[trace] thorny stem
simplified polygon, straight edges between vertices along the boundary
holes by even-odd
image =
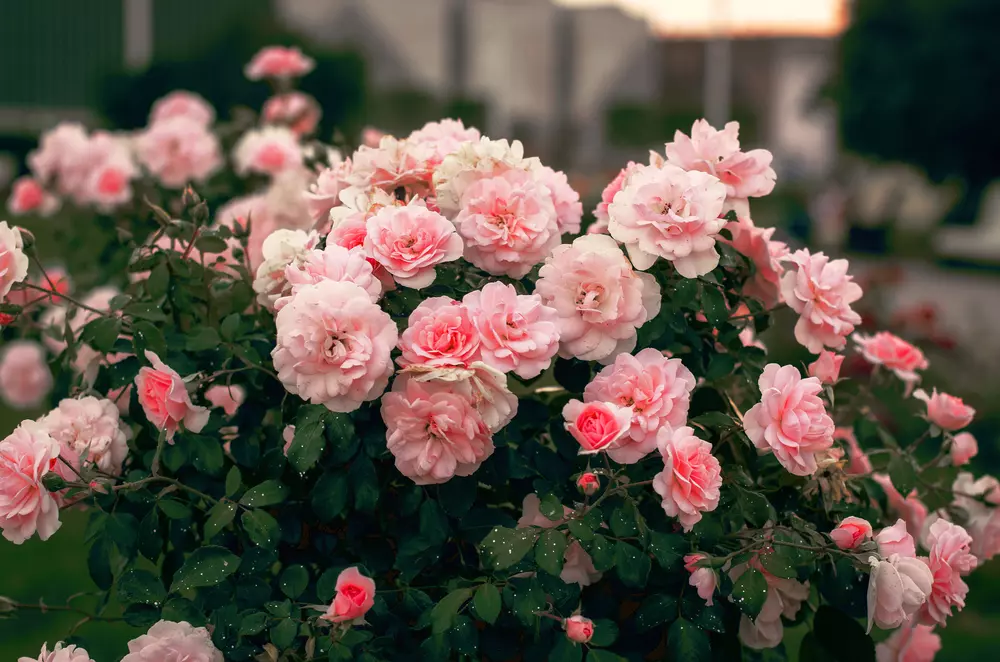
[[[188,259],[189,255],[194,247],[195,243],[199,237],[202,229],[200,225],[196,227],[191,239],[182,256],[182,259]]]
[[[161,455],[165,444],[166,436],[166,428],[161,429],[153,459],[151,465],[151,472],[153,476],[158,476],[159,472]]]
[[[113,313],[108,311],[104,311],[87,305],[73,298],[67,294],[63,294],[28,282],[19,283],[21,288],[34,290],[58,297],[65,300],[74,305],[80,308],[104,317],[116,317]]]
[[[192,487],[188,486],[176,479],[162,476],[152,476],[129,483],[124,483],[113,487],[113,491],[118,491],[130,489],[137,489],[149,484],[160,483],[164,483],[172,485],[181,490],[188,492],[213,503],[219,503],[220,500]]]
[[[55,606],[47,605],[43,603],[35,604],[22,603],[10,601],[8,604],[16,609],[38,610],[43,614],[50,611],[67,612],[79,614],[85,617],[86,619],[107,622],[116,622],[124,620],[123,617],[110,617],[94,615],[82,609],[70,606]]]

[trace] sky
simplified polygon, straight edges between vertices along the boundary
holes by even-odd
[[[562,4],[574,6],[617,5],[635,14],[646,17],[658,32],[668,35],[686,35],[699,36],[712,33],[715,26],[729,24],[732,34],[832,35],[840,32],[844,26],[846,0],[555,0]]]

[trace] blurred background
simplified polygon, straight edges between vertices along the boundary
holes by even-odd
[[[590,211],[604,187],[628,160],[641,161],[702,115],[717,127],[736,119],[744,147],[772,150],[779,182],[774,194],[753,204],[756,224],[778,227],[781,239],[848,257],[867,294],[860,304],[867,330],[888,329],[921,346],[932,363],[925,382],[961,396],[980,412],[971,430],[981,445],[974,472],[1000,473],[1000,199],[1000,52],[995,43],[1000,24],[999,0],[210,0],[5,0],[0,3],[0,198],[4,199],[41,132],[66,119],[122,130],[142,127],[152,102],[175,88],[196,91],[213,104],[223,118],[242,107],[259,108],[269,90],[243,79],[243,66],[260,47],[271,44],[298,45],[318,63],[300,87],[317,98],[323,109],[321,140],[338,130],[350,138],[367,126],[400,135],[442,116],[459,117],[493,137],[518,138],[548,165],[565,170]],[[50,543],[0,544],[0,595],[59,604],[89,586],[83,549],[84,516],[74,512]],[[962,660],[1000,648],[1000,564],[991,564],[973,574],[968,607],[949,622],[939,660]],[[0,659],[16,659],[65,636],[79,616],[50,612],[0,622]],[[80,285],[93,285],[76,269],[98,254],[87,246],[88,230],[58,216],[29,223],[48,255],[63,260]],[[120,659],[132,629],[120,623],[105,630],[91,652],[98,661]],[[764,337],[775,361],[792,362],[806,359],[790,338]],[[0,410],[0,435],[38,412]],[[109,627],[87,623],[82,632]]]

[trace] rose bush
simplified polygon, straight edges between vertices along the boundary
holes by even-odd
[[[609,185],[583,236],[581,203],[565,177],[524,154],[520,143],[491,139],[453,119],[430,124],[403,139],[383,135],[349,157],[308,137],[320,109],[290,87],[313,63],[299,51],[271,47],[248,64],[246,74],[276,86],[259,126],[213,125],[217,113],[196,96],[178,91],[155,104],[148,127],[134,135],[94,132],[66,124],[46,133],[9,205],[10,212],[45,214],[61,204],[115,225],[128,268],[89,293],[74,293],[67,278],[44,264],[30,233],[0,222],[0,285],[5,345],[0,363],[0,396],[17,407],[50,402],[49,412],[0,440],[0,529],[11,544],[58,535],[62,508],[89,510],[87,565],[103,606],[85,618],[118,616],[139,630],[123,661],[489,659],[574,661],[758,659],[782,659],[786,626],[805,628],[799,659],[930,660],[941,645],[936,632],[965,601],[967,574],[1000,551],[999,482],[958,470],[978,449],[967,427],[975,411],[954,395],[916,388],[928,363],[918,348],[891,334],[857,335],[855,303],[863,294],[844,260],[788,247],[752,221],[749,198],[770,194],[776,177],[766,150],[742,151],[736,123],[718,131],[701,120],[644,165],[630,163]],[[758,338],[781,310],[795,318],[795,339],[818,357],[807,365],[778,365]],[[74,636],[21,659],[87,662],[86,641]],[[852,353],[875,366],[864,380],[841,379],[841,365]],[[0,615],[38,607],[35,599],[0,597]],[[907,422],[886,418],[887,401],[910,413]]]

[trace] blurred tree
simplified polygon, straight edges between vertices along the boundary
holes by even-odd
[[[924,169],[934,181],[959,176],[966,185],[966,196],[951,212],[952,222],[973,223],[984,188],[1000,175],[1000,122],[1000,53],[995,40],[1000,21],[1000,1],[991,0],[853,0],[853,19],[841,42],[842,62],[840,78],[834,88],[840,111],[840,126],[845,147],[872,158],[910,162]]]

